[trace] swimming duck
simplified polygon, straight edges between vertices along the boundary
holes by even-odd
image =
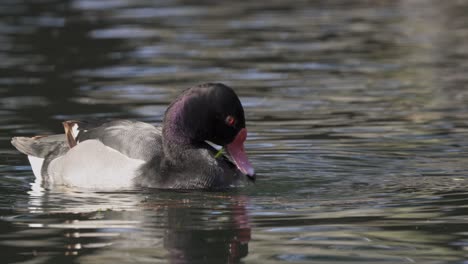
[[[83,188],[97,190],[112,190],[132,188],[137,186],[170,189],[222,189],[237,185],[247,180],[255,181],[255,172],[247,157],[244,146],[247,135],[243,106],[232,88],[220,83],[206,83],[186,90],[170,104],[165,113],[162,126],[155,126],[142,122],[130,120],[118,120],[102,123],[71,120],[63,122],[65,133],[58,135],[27,137],[14,137],[11,142],[18,150],[28,156],[34,175],[41,179],[44,187],[61,186]],[[223,154],[207,142],[218,145],[225,149],[228,155]]]

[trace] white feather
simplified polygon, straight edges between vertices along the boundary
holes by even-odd
[[[44,160],[45,159],[37,157],[29,155],[28,154],[28,159],[30,163],[31,167],[36,178],[42,179],[42,175],[41,173],[42,167]]]
[[[110,189],[110,190],[131,188],[133,185],[133,180],[137,175],[138,170],[145,161],[137,159],[132,159],[117,151],[105,145],[98,140],[86,140],[69,150],[66,155],[53,160],[48,167],[48,172],[55,184],[95,190],[103,190]]]
[[[71,130],[72,134],[72,137],[76,140],[77,137],[79,132],[78,127],[79,129],[79,125],[75,123],[72,127],[72,132]]]

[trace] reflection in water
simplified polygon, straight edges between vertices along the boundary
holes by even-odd
[[[192,263],[198,260],[203,260],[203,262],[236,263],[248,254],[248,246],[251,231],[245,206],[245,197],[235,197],[243,200],[240,201],[234,200],[232,205],[217,212],[208,212],[204,215],[200,215],[199,209],[183,210],[172,208],[168,210],[168,227],[165,232],[164,242],[164,246],[169,252],[169,259],[175,263]],[[203,218],[203,225],[202,229],[196,221]],[[226,210],[232,211],[227,215],[222,211]]]
[[[95,263],[101,261],[119,261],[120,257],[133,252],[140,252],[139,258],[144,259],[148,258],[167,259],[172,263],[205,263],[209,262],[236,263],[247,256],[251,230],[247,211],[248,201],[246,197],[238,194],[198,193],[177,193],[163,192],[159,197],[152,196],[153,190],[149,190],[142,193],[81,193],[62,190],[30,194],[29,209],[21,215],[0,222],[3,225],[20,227],[2,238],[18,237],[16,243],[0,243],[3,247],[14,246],[12,258],[20,254],[24,260],[39,256],[44,262],[55,263],[66,257],[78,258],[87,263]],[[24,228],[28,229],[27,235],[20,230]],[[166,250],[161,251],[160,246]]]

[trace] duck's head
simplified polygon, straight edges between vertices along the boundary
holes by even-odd
[[[255,180],[255,172],[247,157],[244,147],[244,143],[247,137],[247,133],[243,107],[238,97],[230,87],[220,83],[207,83],[188,89],[171,104],[165,114],[163,132],[167,138],[168,137],[181,144],[191,144],[195,145],[205,141],[209,141],[226,149],[233,160],[238,169],[252,180]]]

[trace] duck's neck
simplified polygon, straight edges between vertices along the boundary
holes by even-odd
[[[186,108],[187,98],[183,97],[180,99],[173,103],[168,109],[165,114],[163,125],[163,141],[164,147],[168,146],[172,146],[176,145],[180,147],[187,147],[193,144],[196,135],[196,131],[187,124],[186,115]]]

